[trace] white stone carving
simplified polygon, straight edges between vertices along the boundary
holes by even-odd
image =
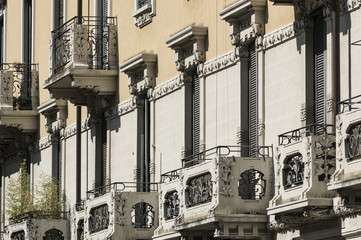
[[[137,27],[141,28],[148,24],[152,22],[153,15],[154,17],[155,15],[155,0],[151,0],[143,6],[139,8],[138,7],[138,0],[135,0],[135,10],[132,15],[133,15],[134,19],[134,23]]]
[[[111,108],[107,111],[105,113],[106,118],[109,119],[124,115],[125,114],[132,111],[136,108],[135,100],[136,99],[132,98],[119,104]]]
[[[263,40],[263,48],[266,49],[277,45],[291,39],[295,37],[303,31],[305,25],[303,20],[298,20],[281,28],[268,34],[264,35]]]
[[[214,73],[224,69],[228,67],[232,66],[238,62],[240,58],[239,50],[237,47],[236,49],[226,53],[216,58],[210,60],[204,63],[202,66],[198,67],[198,72],[199,76],[207,76]]]

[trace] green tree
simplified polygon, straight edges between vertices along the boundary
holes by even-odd
[[[6,213],[10,218],[17,216],[26,212],[33,211],[34,209],[34,199],[32,194],[31,194],[29,181],[26,166],[26,159],[20,164],[20,170],[18,176],[15,178],[11,178],[7,187],[6,194]]]

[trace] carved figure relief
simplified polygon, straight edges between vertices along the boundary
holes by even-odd
[[[222,180],[223,184],[224,185],[220,187],[220,192],[218,192],[226,197],[230,197],[234,195],[233,193],[233,189],[232,188],[231,183],[234,179],[234,176],[230,173],[232,172],[232,168],[235,164],[235,158],[225,158],[221,158],[221,159],[219,164],[222,170],[220,170],[221,175],[220,178]]]
[[[178,216],[179,214],[179,205],[180,201],[178,197],[178,192],[176,191],[172,191],[174,192],[170,192],[165,195],[164,206],[164,216],[166,220],[171,219]]]
[[[115,201],[115,223],[121,226],[124,226],[126,222],[126,216],[125,218],[126,210],[126,202],[127,198],[120,194],[119,194],[114,197]]]
[[[289,188],[298,185],[302,184],[304,179],[304,166],[303,159],[302,155],[299,153],[294,155],[287,157],[284,163],[283,174],[283,183],[285,188]]]
[[[108,228],[109,222],[109,216],[108,205],[106,204],[94,208],[90,210],[89,225],[89,231],[90,233],[94,233]]]
[[[86,239],[84,237],[84,219],[82,219],[78,221],[77,228],[77,238],[78,240],[82,240]]]
[[[350,135],[349,136],[346,140],[346,149],[347,157],[349,158],[353,158],[361,156],[361,124],[359,123],[352,126],[351,127],[348,133]]]
[[[21,231],[19,231],[12,233],[10,237],[11,239],[12,240],[25,240],[25,233],[22,229]]]
[[[202,175],[192,178],[187,181],[187,186],[185,191],[186,193],[186,203],[187,207],[189,207],[200,204],[204,203],[209,202],[212,200],[213,185],[211,179],[211,173],[207,173]]]

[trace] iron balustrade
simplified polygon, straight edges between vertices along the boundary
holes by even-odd
[[[279,135],[278,138],[279,142],[279,146],[291,144],[292,143],[301,141],[302,136],[307,136],[311,134],[318,135],[335,135],[335,129],[334,125],[328,124],[312,124],[284,133]]]
[[[12,106],[13,110],[33,110],[36,106],[33,104],[37,105],[36,99],[38,98],[38,64],[18,63],[1,63],[0,68],[2,77],[1,82],[2,90],[2,104],[6,104],[11,107]]]
[[[263,158],[271,156],[272,147],[270,146],[256,146],[242,145],[240,146],[220,146],[214,147],[194,155],[188,156],[183,159],[182,160],[182,164],[183,168],[192,166],[207,160],[211,160],[214,156],[224,157],[228,156],[232,153],[236,154],[237,153],[241,156],[250,156],[254,155],[259,156]]]
[[[52,52],[52,75],[62,71],[71,63],[74,56],[76,54],[80,56],[86,55],[88,67],[90,69],[101,69],[105,70],[110,69],[109,53],[110,33],[110,26],[116,26],[117,18],[113,17],[85,16],[80,17],[75,16],[51,32],[52,38],[52,44],[51,48]],[[79,26],[85,26],[87,29],[80,29]],[[75,40],[74,31],[78,35]]]
[[[50,211],[29,211],[31,212],[26,212],[10,218],[10,220],[9,218],[10,224],[14,224],[22,222],[27,220],[36,219],[68,219],[68,212]]]
[[[138,189],[145,189],[151,192],[158,192],[158,183],[150,183],[130,182],[115,182],[110,184],[95,188],[89,191],[87,191],[87,199],[99,197],[108,193],[112,191],[112,190],[116,192],[137,192],[141,191]]]
[[[337,103],[338,107],[338,114],[351,111],[355,109],[360,109],[361,107],[361,95],[358,95],[351,98],[341,101]]]
[[[238,154],[242,157],[247,156],[247,158],[251,154],[255,154],[261,157],[265,160],[266,157],[273,157],[273,150],[272,146],[254,146],[242,145],[240,146],[219,146],[211,148],[198,154],[193,155],[186,157],[182,160],[182,167],[162,174],[161,176],[160,183],[170,182],[175,180],[179,178],[179,173],[181,169],[187,168],[198,164],[207,161],[212,160],[213,157],[217,156],[221,157],[225,157],[229,156],[233,153],[234,154]]]

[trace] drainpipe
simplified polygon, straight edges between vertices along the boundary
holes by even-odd
[[[340,4],[339,0],[333,0],[332,5],[332,60],[332,78],[334,105],[334,124],[336,123],[335,119],[338,112],[338,104],[337,104],[340,100],[340,40],[339,36],[340,30]]]
[[[81,198],[81,106],[77,106],[76,111],[76,126],[77,130],[76,135],[76,203],[80,202]],[[82,10],[82,0],[78,0],[77,5],[77,7],[78,23],[81,24]]]

